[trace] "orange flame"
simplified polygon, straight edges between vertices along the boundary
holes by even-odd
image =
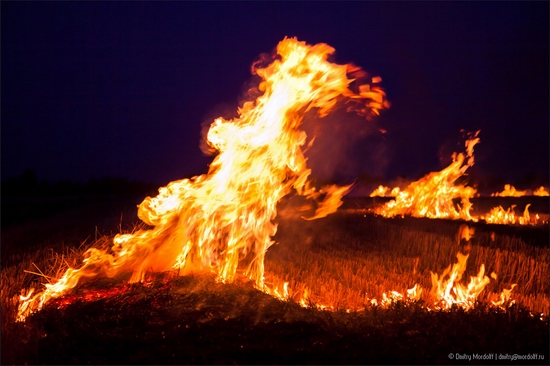
[[[385,197],[390,189],[389,187],[386,187],[382,185],[379,186],[379,187],[372,192],[369,196],[372,197]]]
[[[473,205],[469,200],[478,195],[476,189],[462,184],[456,184],[457,179],[464,175],[466,170],[474,164],[473,148],[479,141],[478,135],[480,131],[478,131],[465,141],[466,153],[453,153],[453,162],[446,168],[438,172],[433,172],[410,184],[402,190],[395,186],[388,195],[389,188],[381,185],[371,193],[369,197],[382,196],[394,196],[395,199],[373,209],[373,213],[387,217],[404,216],[457,219],[477,222],[480,218],[491,224],[520,225],[538,225],[546,223],[539,215],[531,216],[528,209],[530,204],[525,207],[523,215],[519,216],[515,214],[513,205],[505,211],[502,206],[494,207],[488,214],[472,216],[471,212]],[[494,193],[490,196],[524,196],[527,191],[517,191],[513,186],[506,184],[503,193]],[[544,187],[541,187],[532,194],[545,195]],[[460,199],[460,205],[453,202]]]
[[[396,198],[375,209],[374,212],[385,217],[390,217],[408,215],[417,217],[462,219],[467,220],[474,220],[470,214],[472,205],[469,200],[477,193],[475,188],[462,185],[455,185],[456,180],[462,176],[468,168],[474,165],[473,147],[479,142],[479,130],[465,142],[466,154],[453,154],[453,162],[446,168],[438,172],[432,172],[419,180],[412,183],[403,190],[395,190]],[[461,198],[461,206],[456,206],[452,200]]]
[[[550,196],[550,194],[547,189],[546,190],[544,186],[542,186],[537,189],[533,191],[533,195],[536,196]]]
[[[481,292],[490,281],[485,274],[485,268],[483,264],[481,266],[477,276],[472,276],[467,286],[459,283],[466,268],[468,256],[459,252],[457,255],[458,262],[453,265],[446,268],[440,276],[435,273],[431,272],[432,284],[431,295],[436,299],[441,302],[443,308],[449,308],[454,304],[458,304],[465,308],[469,308],[473,307],[475,300]]]
[[[263,94],[254,101],[246,102],[238,111],[238,117],[232,120],[216,118],[207,134],[207,142],[218,154],[210,166],[208,174],[172,182],[160,189],[157,197],[147,197],[139,206],[138,217],[152,228],[131,234],[117,235],[110,250],[91,248],[86,252],[82,267],[69,269],[55,283],[47,284],[42,292],[36,293],[31,289],[20,297],[18,320],[22,321],[31,313],[40,309],[50,299],[59,297],[78,284],[82,278],[99,276],[114,277],[124,273],[131,273],[130,282],[142,281],[147,273],[175,269],[181,274],[197,271],[208,271],[216,274],[219,280],[230,282],[241,274],[252,280],[257,288],[280,299],[296,299],[304,308],[311,305],[309,289],[304,286],[301,291],[289,288],[289,282],[266,284],[264,278],[264,258],[278,227],[271,221],[277,216],[276,204],[284,196],[292,192],[317,201],[315,213],[308,220],[324,217],[333,212],[341,205],[341,198],[351,188],[332,185],[316,189],[309,180],[310,173],[302,149],[308,137],[299,129],[304,113],[314,108],[322,118],[341,100],[345,100],[350,109],[367,116],[378,114],[381,109],[388,107],[384,92],[376,85],[381,79],[377,77],[371,79],[371,85],[351,86],[355,80],[347,77],[364,78],[365,74],[354,65],[334,65],[326,59],[335,50],[325,44],[311,46],[293,39],[286,38],[277,45],[277,55],[269,65],[262,67],[256,62],[252,69],[262,80],[258,88]],[[470,216],[471,204],[469,200],[477,193],[474,188],[455,183],[474,163],[473,148],[479,142],[478,131],[465,142],[466,152],[454,155],[452,164],[440,172],[432,173],[402,190],[397,187],[390,192],[397,199],[377,209],[377,213],[388,217],[407,214],[414,216],[476,220]],[[458,262],[446,268],[441,275],[432,273],[432,288],[429,294],[435,305],[428,304],[428,308],[449,308],[455,304],[469,310],[489,282],[484,265],[467,285],[460,283],[469,256],[457,253]],[[372,305],[388,306],[395,301],[414,301],[421,298],[423,290],[418,284],[403,294],[396,291],[384,292],[381,300],[365,299]],[[459,239],[470,240],[474,231],[464,225],[460,230]],[[499,306],[509,300],[513,287],[501,293],[500,300],[492,303]],[[334,309],[334,304],[315,304],[318,309]],[[379,186],[379,195],[387,195],[390,188]],[[522,221],[530,220],[527,206]],[[456,206],[452,199],[461,199],[461,206]]]
[[[516,224],[521,225],[536,225],[540,223],[539,215],[531,216],[529,212],[529,208],[532,204],[527,204],[525,208],[522,216],[516,215],[514,209],[516,205],[511,205],[506,211],[502,206],[494,207],[486,216],[481,216],[487,223],[504,224],[508,224],[512,225]]]
[[[512,197],[521,197],[526,195],[526,191],[519,191],[513,186],[509,184],[505,184],[504,189],[502,192],[492,193],[491,196]]]
[[[326,44],[308,45],[293,38],[286,38],[278,44],[273,62],[263,68],[259,63],[253,64],[253,70],[261,79],[259,89],[263,94],[254,101],[246,102],[238,111],[238,117],[231,120],[217,118],[212,124],[207,135],[208,145],[219,153],[210,165],[208,174],[172,182],[159,189],[159,195],[153,198],[147,197],[139,206],[138,217],[153,228],[131,234],[117,235],[110,251],[94,248],[88,250],[82,268],[69,268],[55,284],[47,284],[45,290],[34,295],[32,288],[20,301],[18,319],[22,320],[30,313],[41,308],[49,299],[59,296],[76,285],[84,277],[106,276],[113,277],[123,273],[132,273],[130,282],[141,281],[147,272],[161,272],[176,268],[182,273],[198,270],[214,272],[220,281],[232,281],[238,273],[252,279],[259,289],[264,289],[264,256],[278,227],[272,222],[277,213],[276,204],[284,196],[292,192],[320,201],[312,219],[325,216],[336,210],[349,187],[330,186],[317,190],[309,181],[310,173],[302,149],[307,137],[299,128],[305,112],[316,108],[319,117],[324,117],[343,99],[348,105],[348,109],[370,118],[389,105],[381,88],[376,85],[381,79],[377,77],[371,79],[368,85],[364,83],[366,74],[354,65],[336,65],[326,60],[335,50]],[[285,296],[286,290],[277,289],[278,295]]]
[[[399,194],[400,190],[400,188],[399,187],[395,187],[391,189],[388,187],[381,185],[379,187],[372,192],[369,196],[372,197],[395,197]]]

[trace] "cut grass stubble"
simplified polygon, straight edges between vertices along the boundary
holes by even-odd
[[[298,299],[307,287],[310,305],[332,304],[336,310],[359,309],[369,303],[370,298],[381,299],[382,293],[394,290],[403,292],[418,282],[427,292],[431,286],[430,271],[440,273],[450,264],[456,262],[456,254],[461,248],[456,236],[460,223],[431,220],[417,220],[387,219],[366,215],[339,213],[320,220],[308,221],[293,219],[279,219],[279,229],[274,239],[277,243],[269,249],[266,259],[266,283],[289,281],[290,296]],[[91,246],[109,247],[112,242],[112,235],[100,236],[92,243],[82,244],[80,248],[65,247],[61,250],[43,249],[18,253],[16,263],[5,258],[2,274],[1,300],[2,308],[2,341],[5,359],[18,360],[25,354],[28,360],[44,360],[41,355],[31,352],[39,352],[43,331],[39,322],[32,320],[23,324],[14,324],[20,290],[32,287],[40,289],[43,284],[60,277],[68,266],[79,267],[82,262],[84,250]],[[495,234],[488,231],[480,231],[474,235],[467,268],[462,281],[476,274],[481,264],[486,264],[486,275],[494,271],[499,276],[487,286],[485,292],[498,292],[514,283],[518,284],[512,296],[516,303],[534,312],[548,314],[548,248],[527,243],[517,236]],[[319,317],[343,327],[356,315],[342,316],[337,312],[330,316],[309,312],[298,315],[292,310],[292,314],[315,323]],[[365,309],[364,316],[371,322],[387,322],[393,315],[386,316],[375,308]],[[116,281],[97,280],[97,285],[92,282],[77,286],[73,292],[77,297],[82,288],[116,285]],[[254,322],[274,315],[263,305],[257,311]],[[197,299],[199,306],[209,306],[207,296],[213,283],[207,281],[209,289],[199,292],[203,299]],[[415,305],[408,312],[414,312],[413,323],[422,317]],[[32,316],[47,322],[47,313]],[[223,318],[232,317],[237,308],[233,307]],[[82,301],[71,305],[87,309]],[[398,314],[405,314],[397,308],[387,310]],[[222,291],[224,284],[215,285],[216,291]],[[25,345],[18,348],[10,339]],[[144,227],[135,225],[129,232]],[[362,317],[357,324],[366,324]],[[51,305],[44,310],[54,311]]]

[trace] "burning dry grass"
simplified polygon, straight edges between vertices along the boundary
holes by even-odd
[[[407,304],[396,303],[385,309],[369,306],[357,313],[319,311],[316,307],[305,309],[293,302],[283,302],[253,289],[251,284],[222,284],[207,276],[158,279],[148,284],[122,285],[119,279],[100,279],[80,285],[67,295],[54,301],[23,323],[14,323],[20,290],[60,276],[67,266],[79,266],[84,250],[94,241],[87,241],[79,248],[24,250],[4,258],[1,287],[3,360],[8,362],[51,363],[211,363],[215,362],[258,363],[389,363],[411,363],[407,352],[415,352],[426,363],[443,362],[450,349],[458,344],[464,350],[473,339],[482,344],[476,350],[502,351],[528,349],[515,346],[520,328],[531,353],[539,351],[528,338],[539,334],[547,324],[521,310],[522,305],[532,311],[548,313],[548,232],[542,229],[527,228],[515,236],[503,230],[494,232],[490,226],[479,225],[471,242],[469,262],[465,277],[476,274],[481,264],[498,274],[485,291],[498,292],[516,282],[512,297],[521,308],[510,308],[506,313],[480,305],[468,313],[454,308],[449,312],[427,312],[417,303]],[[337,309],[357,309],[365,306],[370,298],[381,298],[383,293],[392,290],[403,292],[417,283],[426,289],[430,288],[430,271],[440,273],[449,264],[455,262],[456,252],[461,249],[456,236],[459,222],[424,219],[387,219],[366,215],[340,213],[318,221],[280,219],[276,240],[279,244],[271,247],[266,260],[266,283],[276,280],[289,281],[291,296],[298,300],[307,286],[311,305],[331,304]],[[111,246],[112,235],[97,237],[95,246]],[[501,337],[488,340],[490,334],[500,331],[513,335],[510,342]],[[465,325],[460,331],[451,326],[459,322]],[[486,331],[480,332],[474,323],[482,324]],[[46,269],[50,270],[42,275],[35,274]]]
[[[25,323],[15,323],[12,335],[17,336],[17,341],[3,342],[4,360],[8,363],[79,364],[301,364],[407,364],[411,363],[436,364],[447,363],[448,352],[536,352],[540,353],[548,340],[545,323],[531,317],[522,309],[513,307],[506,312],[477,307],[467,313],[457,308],[444,312],[427,312],[417,304],[396,303],[385,309],[371,308],[359,313],[329,312],[302,307],[293,302],[280,301],[253,288],[251,284],[224,284],[215,281],[214,276],[202,275],[176,278],[126,286],[119,294],[93,301],[76,301],[66,307],[59,307],[62,299],[53,300],[41,311],[30,316]],[[83,297],[88,290],[115,289],[125,287],[116,281],[104,279],[75,289],[75,295]]]
[[[450,264],[456,262],[456,253],[464,249],[455,234],[458,229],[458,223],[444,223],[431,220],[386,220],[370,216],[341,214],[323,221],[309,223],[282,221],[279,237],[280,245],[274,246],[269,253],[266,268],[267,273],[280,281],[289,281],[289,289],[296,289],[292,295],[300,297],[305,286],[309,289],[309,296],[314,303],[328,304],[341,309],[359,309],[367,306],[372,298],[381,299],[392,290],[406,294],[406,290],[418,283],[426,290],[431,288],[430,272],[440,273]],[[464,279],[476,275],[481,265],[485,263],[486,273],[494,272],[499,276],[488,285],[479,300],[487,300],[517,282],[513,298],[520,304],[536,312],[547,314],[550,306],[548,296],[549,281],[547,276],[549,263],[548,248],[529,245],[517,237],[496,234],[492,232],[481,232],[473,238]],[[422,299],[428,301],[428,291],[424,290]],[[429,232],[442,228],[450,233]]]

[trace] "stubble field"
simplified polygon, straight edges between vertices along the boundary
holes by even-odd
[[[2,230],[2,364],[381,364],[502,364],[548,364],[548,262],[548,227],[522,228],[470,223],[476,232],[472,240],[465,278],[477,274],[481,264],[485,264],[487,274],[494,272],[498,275],[487,287],[475,308],[467,312],[459,308],[443,311],[427,311],[425,297],[415,302],[396,302],[385,308],[370,305],[372,298],[381,299],[384,293],[392,290],[403,292],[417,283],[428,292],[431,285],[430,272],[440,273],[456,260],[455,254],[464,248],[456,235],[463,222],[407,218],[385,219],[365,213],[366,201],[349,199],[339,212],[324,219],[306,221],[284,208],[278,218],[279,229],[266,260],[266,284],[289,283],[289,298],[285,301],[260,292],[242,279],[233,284],[219,283],[209,274],[178,277],[173,273],[152,276],[145,283],[126,285],[123,278],[93,280],[82,284],[62,298],[54,300],[22,323],[13,322],[20,290],[47,281],[29,272],[43,271],[46,276],[54,275],[67,265],[78,265],[84,248],[94,244],[108,245],[114,233],[136,230],[135,201],[81,207],[46,218],[15,224]],[[490,308],[484,300],[515,283],[512,297],[516,303],[506,310]],[[308,288],[308,308],[303,308],[297,302]],[[318,305],[331,305],[333,310],[321,310]],[[467,357],[486,357],[469,361]]]

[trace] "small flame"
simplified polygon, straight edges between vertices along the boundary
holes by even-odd
[[[544,188],[546,187],[542,186],[537,189],[533,191],[533,195],[536,196],[550,196],[549,190]]]
[[[390,190],[390,188],[382,185],[379,186],[379,187],[372,192],[369,196],[372,197],[385,197]]]
[[[470,214],[472,205],[469,200],[476,195],[477,191],[472,187],[456,184],[456,180],[462,176],[468,168],[474,165],[473,147],[479,142],[478,131],[465,142],[466,153],[454,154],[452,163],[446,168],[438,172],[433,172],[406,187],[405,189],[392,191],[392,196],[395,192],[396,198],[375,209],[374,213],[388,217],[409,215],[414,217],[445,218],[475,220]],[[452,200],[461,198],[461,205],[456,206]]]
[[[422,289],[419,284],[414,284],[416,285],[412,288],[407,290],[407,296],[409,300],[415,301],[420,299],[422,294]]]
[[[538,214],[533,217],[532,218],[529,212],[529,208],[531,204],[527,204],[524,210],[523,215],[520,216],[516,215],[514,210],[517,205],[512,205],[506,210],[501,206],[496,207],[492,209],[488,214],[481,217],[483,219],[488,223],[497,224],[505,224],[512,225],[516,224],[521,225],[536,225],[540,223],[540,218]]]
[[[501,192],[492,193],[491,196],[510,197],[521,197],[526,195],[526,191],[519,191],[513,186],[509,184],[505,184],[504,188],[505,189]]]
[[[499,295],[499,300],[491,302],[493,306],[504,308],[507,304],[511,306],[514,302],[514,300],[510,300],[512,290],[518,285],[516,284],[512,284],[510,289],[504,289]]]
[[[455,304],[467,309],[473,307],[475,300],[481,292],[490,281],[485,274],[485,266],[482,264],[477,276],[472,276],[468,285],[464,286],[463,284],[459,283],[466,268],[468,255],[464,255],[459,252],[457,255],[458,262],[446,268],[441,275],[431,272],[432,284],[432,288],[430,294],[441,303],[442,308],[447,309],[451,307]]]

